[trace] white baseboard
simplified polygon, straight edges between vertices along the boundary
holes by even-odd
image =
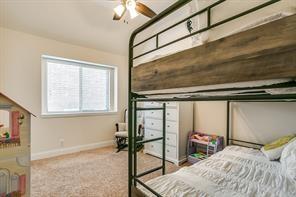
[[[36,153],[32,153],[31,156],[31,161],[36,160],[44,159],[62,155],[74,153],[82,151],[88,150],[110,146],[115,144],[114,140],[110,140],[108,141],[104,141],[96,143],[83,145],[76,146],[72,147],[57,149],[52,150],[43,152]]]

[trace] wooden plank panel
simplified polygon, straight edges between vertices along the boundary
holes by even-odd
[[[166,89],[190,87],[208,85],[250,81],[285,78],[296,78],[296,14],[234,35],[233,35],[193,48],[156,60],[142,64],[132,69],[132,91],[136,92]]]

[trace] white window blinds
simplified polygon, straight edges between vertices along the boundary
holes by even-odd
[[[109,95],[110,88],[110,82],[109,84],[110,76],[110,71],[108,70],[99,69],[91,68],[82,68],[82,106],[81,106],[83,110],[109,110],[110,104],[109,106],[110,94]]]
[[[115,110],[115,68],[113,67],[81,62],[55,58],[43,57],[44,72],[43,89],[44,94],[43,105],[43,114],[83,113],[86,112],[106,112]]]

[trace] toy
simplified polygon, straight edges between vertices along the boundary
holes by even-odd
[[[201,152],[196,152],[198,153],[194,153],[190,155],[196,158],[203,159],[201,158],[206,158],[207,156],[207,155]]]
[[[196,139],[202,141],[210,143],[215,144],[218,142],[216,141],[218,137],[215,135],[205,135],[199,134],[195,134],[191,136],[192,139]]]
[[[193,137],[191,138],[195,139],[207,142],[210,142],[211,138],[212,137],[205,135],[195,134],[191,136]]]
[[[223,141],[224,141],[222,136],[212,135],[195,131],[191,131],[188,136],[187,153],[187,158],[189,163],[195,163],[209,157],[215,153],[223,149]]]
[[[30,135],[30,127],[31,113],[27,110],[15,102],[4,95],[0,93],[0,162],[0,197],[29,197],[30,195]]]
[[[0,134],[1,138],[3,138],[9,139],[10,138],[10,134],[7,132],[3,132],[2,134],[1,132],[1,136]]]

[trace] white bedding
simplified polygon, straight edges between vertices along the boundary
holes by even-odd
[[[208,37],[209,31],[207,31],[197,35],[198,39],[197,40],[198,40],[202,39],[198,37],[205,37],[202,35],[207,34],[207,38],[203,38],[201,42],[197,41],[193,41],[191,45],[189,46],[177,47],[174,44],[171,48],[167,47],[165,48],[168,50],[163,50],[159,53],[152,53],[152,55],[148,55],[134,62],[134,66],[137,66],[141,64],[145,63],[165,57],[193,47],[199,46],[208,41]],[[234,30],[231,32],[227,33],[224,37],[226,37],[237,33],[242,32],[267,23],[289,16],[295,13],[295,10],[291,10],[287,11],[278,13],[260,18],[248,24],[243,25],[239,28]],[[196,38],[195,39],[192,40],[196,40]]]
[[[243,196],[254,197],[296,197],[296,181],[289,178],[284,175],[281,170],[281,164],[278,162],[271,162],[258,150],[236,146],[229,146],[222,151],[214,155],[207,159],[197,163],[189,167],[185,167],[174,173],[163,176],[150,180],[146,184],[163,196],[172,197],[176,196],[177,197],[203,197],[217,196],[221,197],[226,196],[245,197]],[[148,196],[154,196],[146,190],[141,188],[144,193]]]

